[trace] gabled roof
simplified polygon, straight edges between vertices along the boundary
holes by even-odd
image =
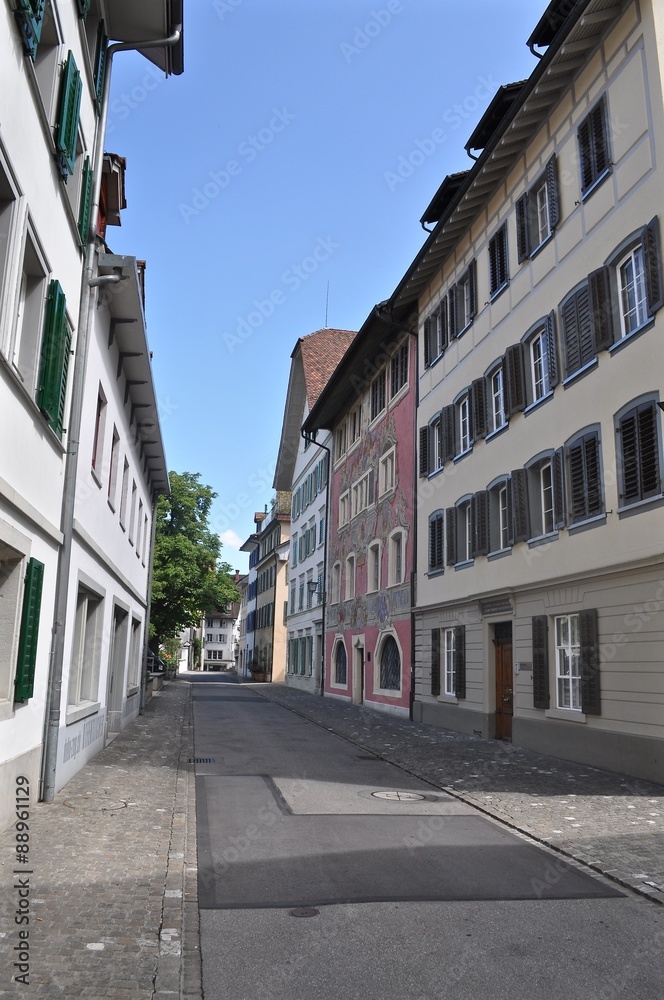
[[[526,81],[520,81],[514,83],[500,86],[489,105],[470,137],[465,146],[466,151],[470,153],[470,150],[482,150],[500,126],[503,119],[525,85]]]
[[[437,223],[465,180],[470,171],[466,170],[446,176],[425,211],[420,220],[421,224]]]
[[[295,465],[300,443],[300,431],[307,412],[315,406],[316,402],[356,336],[356,331],[325,328],[299,339],[291,355],[291,367],[285,405],[281,437],[273,485],[276,490],[291,490]]]

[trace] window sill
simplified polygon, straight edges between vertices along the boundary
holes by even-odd
[[[527,256],[531,260],[538,256],[541,251],[551,242],[555,234],[555,230],[551,230],[544,240],[531,250]]]
[[[452,694],[441,694],[435,697],[437,701],[444,704],[457,705],[459,704],[459,700],[457,696]]]
[[[65,721],[65,725],[70,725],[82,719],[94,714],[98,713],[101,706],[100,702],[86,702],[78,706],[68,706]]]
[[[556,531],[541,535],[528,539],[528,544],[529,548],[534,548],[546,544],[559,539],[559,533],[556,529]]]
[[[107,502],[108,506],[113,514],[115,514],[116,508],[110,498],[107,498]]]
[[[612,168],[611,165],[606,168],[586,190],[581,192],[581,200],[583,204],[591,195],[612,172]]]
[[[586,715],[579,709],[569,709],[555,708],[555,709],[545,709],[545,717],[567,722],[581,723],[585,724],[587,720]]]
[[[454,564],[455,571],[463,570],[472,567],[474,564],[474,559],[468,559]]]
[[[577,534],[589,529],[606,524],[607,520],[606,512],[569,525],[568,528],[568,534],[571,535]]]
[[[506,548],[488,553],[487,558],[488,561],[494,561],[505,557],[511,555],[512,551],[512,547],[506,547]]]
[[[97,471],[94,467],[91,467],[91,475],[93,479],[99,488],[103,487],[102,486],[102,481]]]
[[[509,427],[509,422],[505,421],[501,426],[495,429],[485,436],[485,441],[487,442],[498,436],[506,431]]]
[[[647,321],[638,328],[623,336],[607,349],[611,356],[617,353],[629,343],[654,326],[655,322],[655,317],[650,317]]]
[[[393,698],[401,698],[402,694],[401,689],[388,689],[376,688],[373,693],[379,696]]]
[[[509,286],[509,278],[499,286],[495,291],[490,294],[489,302],[492,304]]]
[[[440,360],[444,357],[445,351],[443,351],[433,359],[426,365],[424,370],[427,371],[432,368],[436,366]]]
[[[139,685],[133,685],[127,689],[126,696],[128,698],[133,697],[138,694],[139,690]]]
[[[531,403],[523,411],[525,417],[536,410],[554,396],[554,389],[548,389],[550,390],[537,400]]]
[[[403,398],[408,394],[409,384],[407,380],[400,388],[390,399],[389,404],[390,409],[395,406],[399,404]]]
[[[597,368],[598,366],[598,359],[596,357],[566,377],[562,383],[563,389],[567,389],[571,385],[585,376],[589,372]]]
[[[617,512],[620,519],[631,516],[651,509],[655,509],[664,505],[664,495],[660,494],[659,495],[639,501],[618,508]]]
[[[469,329],[473,325],[474,315],[455,335],[454,339],[459,340]]]
[[[429,568],[427,572],[427,578],[433,579],[444,576],[444,568],[439,568],[433,569]]]
[[[473,449],[473,445],[469,445],[471,446],[453,457],[453,463],[456,464],[472,453]]]
[[[368,427],[369,430],[373,430],[385,417],[387,412],[387,408],[385,406],[377,415],[370,420]]]
[[[435,478],[441,474],[444,470],[444,465],[438,468],[427,474],[427,478],[430,480]]]

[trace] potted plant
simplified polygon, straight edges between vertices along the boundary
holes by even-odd
[[[256,682],[266,682],[266,674],[264,668],[257,660],[253,659],[248,663],[248,669],[252,676],[252,680]]]

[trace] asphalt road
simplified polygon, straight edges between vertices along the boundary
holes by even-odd
[[[472,808],[277,705],[223,675],[209,674],[193,678],[200,914],[204,989],[207,1000],[288,1000],[354,998],[365,1000],[502,997],[545,998],[661,998],[664,975],[664,912],[654,904],[625,892],[479,814]]]

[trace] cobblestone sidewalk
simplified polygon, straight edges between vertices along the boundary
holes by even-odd
[[[280,685],[251,684],[253,690],[309,720],[475,806],[490,815],[664,904],[664,786],[549,757],[496,741],[461,735],[329,698],[323,698]]]
[[[16,864],[16,831],[12,828],[0,837],[0,996],[84,997],[90,1000],[164,1000],[175,997],[202,998],[201,988],[196,867],[195,797],[193,766],[186,762],[194,754],[189,683],[178,681],[166,685],[147,705],[145,714],[125,729],[59,792],[53,804],[31,804],[29,867]],[[29,983],[12,981],[15,970],[20,929],[28,929]],[[16,925],[14,917],[19,901],[18,881],[29,877],[29,925]]]

